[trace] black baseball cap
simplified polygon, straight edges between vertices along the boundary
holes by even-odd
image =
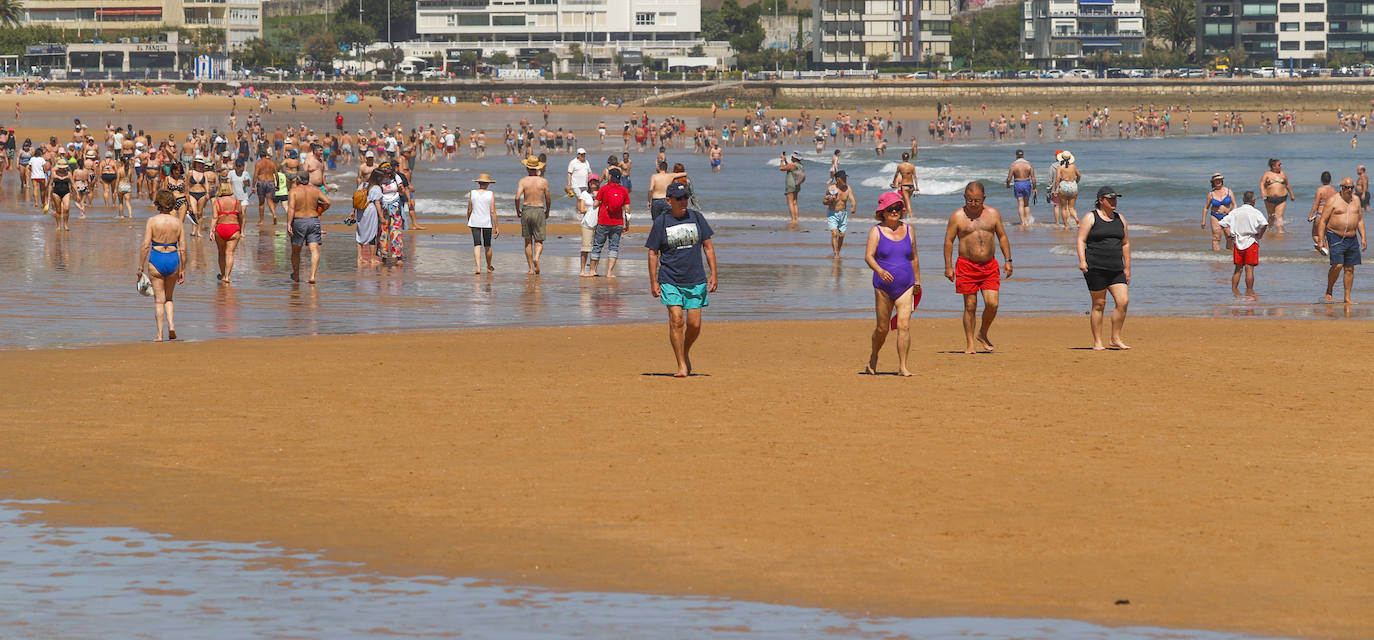
[[[669,185],[666,190],[666,197],[669,199],[685,198],[690,197],[690,190],[687,184],[675,182]]]
[[[1108,186],[1102,186],[1097,192],[1096,198],[1100,199],[1106,197],[1121,197],[1122,195],[1114,187]]]
[[[835,179],[843,178],[847,179],[847,172],[844,170],[839,170],[835,172],[834,177]]]

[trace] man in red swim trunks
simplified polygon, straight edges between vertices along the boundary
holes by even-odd
[[[1000,245],[1005,261],[1005,277],[1010,278],[1013,270],[1009,241],[999,212],[994,208],[985,205],[984,186],[978,182],[969,182],[964,191],[964,206],[950,216],[943,245],[946,278],[955,283],[956,292],[963,295],[964,305],[963,322],[966,338],[965,353],[972,354],[981,350],[994,351],[987,332],[997,313],[1000,287],[999,265],[995,257],[995,243]],[[975,331],[978,291],[983,293],[984,309],[981,325],[975,337]],[[952,245],[957,239],[959,247],[957,262],[951,263]]]

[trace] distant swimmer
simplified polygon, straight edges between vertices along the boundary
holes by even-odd
[[[1210,248],[1214,251],[1220,250],[1221,240],[1224,235],[1224,231],[1218,224],[1220,220],[1236,206],[1236,201],[1233,193],[1229,188],[1224,186],[1224,176],[1220,173],[1214,173],[1211,177],[1211,189],[1205,198],[1203,216],[1201,224],[1202,228],[1206,230],[1210,226],[1212,237]],[[1231,243],[1228,237],[1227,244],[1229,248]]]
[[[1288,201],[1296,199],[1292,191],[1290,182],[1282,168],[1280,159],[1272,158],[1268,162],[1268,169],[1262,176],[1260,184],[1260,193],[1264,198],[1267,214],[1269,218],[1270,227],[1276,231],[1281,233],[1285,231],[1283,215]]]
[[[896,189],[901,196],[907,211],[911,211],[911,197],[914,193],[919,192],[915,165],[911,162],[911,152],[903,152],[902,161],[898,164],[893,178],[890,184],[890,188]]]
[[[1240,296],[1238,286],[1243,271],[1246,285],[1246,295],[1254,296],[1255,268],[1258,264],[1259,242],[1263,237],[1268,224],[1266,216],[1254,207],[1255,195],[1254,191],[1246,191],[1243,196],[1243,204],[1229,212],[1218,224],[1227,232],[1232,240],[1234,269],[1231,281],[1233,295]]]
[[[1030,162],[1025,159],[1023,150],[1018,149],[1015,153],[1015,161],[1010,165],[1006,181],[1006,186],[1013,189],[1014,196],[1017,202],[1019,219],[1023,228],[1031,225],[1031,201],[1033,194],[1038,193],[1034,171]]]
[[[1325,301],[1332,302],[1334,285],[1338,277],[1343,273],[1344,304],[1353,304],[1351,297],[1355,266],[1361,264],[1361,252],[1367,249],[1367,239],[1364,220],[1359,202],[1354,196],[1354,181],[1349,177],[1342,178],[1338,197],[1328,199],[1319,221],[1319,228],[1321,247],[1328,250],[1330,263]]]
[[[874,375],[877,371],[879,353],[890,331],[895,328],[897,333],[898,376],[911,376],[907,363],[910,343],[909,326],[910,316],[920,297],[921,288],[918,256],[913,230],[903,221],[909,212],[900,195],[894,192],[885,192],[880,196],[875,216],[881,221],[870,229],[868,235],[865,260],[874,273],[872,281],[875,295],[876,325],[871,339],[872,349],[865,373]]]
[[[950,215],[942,248],[945,265],[945,277],[955,284],[956,293],[962,295],[964,303],[963,324],[966,340],[965,353],[972,354],[980,350],[993,351],[993,346],[987,333],[998,311],[1000,283],[998,263],[994,256],[999,244],[1005,261],[1005,277],[1010,278],[1013,272],[1010,244],[999,212],[994,208],[985,205],[985,189],[980,182],[969,182],[964,191],[964,206]],[[981,325],[975,338],[978,291],[983,293],[984,309]],[[952,245],[958,243],[958,261],[952,261]]]
[[[1095,209],[1081,221],[1076,243],[1079,266],[1084,275],[1091,299],[1090,323],[1094,350],[1106,350],[1102,342],[1101,331],[1106,295],[1110,292],[1114,302],[1109,346],[1123,350],[1131,349],[1122,341],[1121,332],[1126,316],[1129,299],[1128,288],[1131,272],[1131,256],[1127,223],[1117,210],[1117,201],[1120,195],[1113,187],[1105,186],[1098,190]]]
[[[1074,156],[1070,151],[1058,151],[1055,156],[1056,164],[1055,175],[1052,184],[1052,196],[1056,198],[1059,209],[1063,216],[1062,223],[1065,229],[1071,217],[1075,225],[1079,225],[1079,218],[1076,209],[1076,202],[1082,175]],[[1060,219],[1056,218],[1056,223],[1061,223]]]
[[[147,220],[141,248],[137,276],[140,280],[146,273],[151,283],[155,305],[155,319],[157,327],[156,342],[163,342],[163,330],[165,325],[167,339],[176,340],[176,335],[173,308],[174,293],[176,286],[184,281],[186,264],[185,255],[184,228],[179,218],[171,214],[176,208],[176,197],[172,192],[164,190],[157,193],[153,200],[158,212]]]

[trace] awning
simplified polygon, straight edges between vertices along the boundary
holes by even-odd
[[[1103,6],[1109,6],[1114,4],[1114,0],[1078,0],[1078,4],[1082,5]]]
[[[1081,46],[1085,48],[1092,47],[1119,47],[1123,45],[1120,41],[1082,41]]]
[[[162,13],[162,8],[135,8],[133,9],[97,9],[96,16],[155,16],[160,17]]]

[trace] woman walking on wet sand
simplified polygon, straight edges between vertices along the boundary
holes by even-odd
[[[1121,334],[1127,312],[1129,283],[1131,272],[1131,255],[1126,222],[1117,210],[1118,193],[1110,185],[1098,189],[1095,209],[1082,219],[1077,236],[1077,252],[1080,269],[1084,275],[1091,298],[1090,323],[1094,350],[1104,350],[1101,334],[1106,295],[1110,292],[1114,301],[1114,309],[1111,320],[1110,348],[1124,350],[1131,349],[1122,341]]]
[[[1069,220],[1072,219],[1075,225],[1079,225],[1079,219],[1076,209],[1076,201],[1082,176],[1073,154],[1068,151],[1060,151],[1055,155],[1056,163],[1054,180],[1051,187],[1051,196],[1057,204],[1057,208],[1062,212],[1062,225],[1064,229],[1068,228]],[[1060,218],[1056,214],[1056,223],[1061,223]]]
[[[1282,168],[1282,164],[1279,159],[1271,158],[1268,162],[1269,169],[1262,175],[1260,192],[1264,199],[1266,210],[1269,217],[1269,226],[1277,232],[1284,232],[1284,214],[1288,201],[1296,199],[1292,191],[1290,182]]]
[[[242,236],[242,228],[245,223],[245,217],[241,202],[234,194],[232,186],[227,181],[218,185],[215,199],[210,201],[212,216],[212,229],[218,252],[219,280],[226,284],[231,282],[230,278],[234,263],[234,255]]]
[[[1210,223],[1211,235],[1211,250],[1216,251],[1220,249],[1221,240],[1224,236],[1229,250],[1232,241],[1230,236],[1224,232],[1219,222],[1228,213],[1237,206],[1235,196],[1229,188],[1224,186],[1224,176],[1220,173],[1214,173],[1211,177],[1211,189],[1205,199],[1202,223],[1202,228],[1207,229]]]
[[[177,285],[184,281],[185,271],[185,247],[184,228],[180,219],[171,213],[176,209],[176,197],[169,191],[164,190],[157,193],[153,201],[159,212],[147,220],[140,255],[138,278],[146,274],[151,282],[155,301],[155,315],[157,327],[156,341],[163,341],[163,329],[165,321],[167,339],[176,340],[173,306],[174,291]]]
[[[911,376],[907,363],[910,344],[909,323],[911,314],[920,297],[919,263],[914,236],[909,225],[902,222],[908,213],[901,196],[895,192],[884,192],[879,199],[879,205],[874,217],[880,222],[871,228],[868,235],[865,260],[874,273],[872,281],[875,295],[876,324],[872,337],[872,351],[864,373],[876,375],[879,353],[892,329],[897,331],[898,376]]]

